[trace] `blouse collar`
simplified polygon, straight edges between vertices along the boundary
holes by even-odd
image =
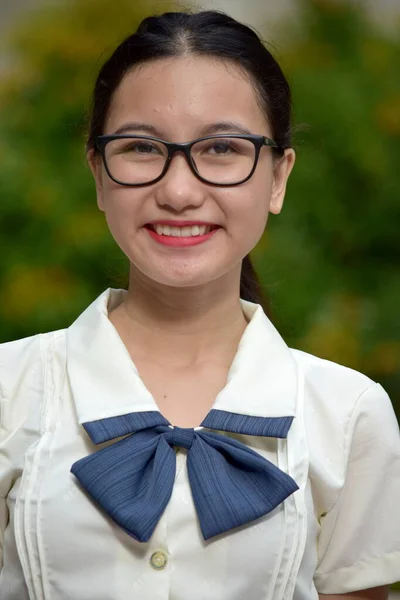
[[[89,306],[67,330],[67,370],[79,423],[143,411],[159,411],[156,401],[141,379],[137,369],[120,337],[108,317],[108,312],[122,301],[127,290],[107,289]],[[216,397],[212,408],[250,416],[271,417],[295,416],[297,393],[297,367],[290,350],[268,318],[260,305],[240,299],[242,309],[249,322],[242,336],[229,371],[226,384]]]

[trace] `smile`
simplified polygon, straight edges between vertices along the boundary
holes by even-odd
[[[219,226],[201,225],[195,225],[182,227],[163,225],[159,224],[151,225],[149,224],[144,227],[152,239],[164,245],[178,247],[185,247],[200,244],[210,239],[220,228]]]
[[[178,237],[185,237],[202,236],[208,233],[214,229],[218,226],[204,225],[196,225],[179,227],[160,224],[156,224],[154,225],[148,225],[148,227],[154,230],[159,235]]]

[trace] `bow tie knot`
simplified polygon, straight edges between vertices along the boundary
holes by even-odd
[[[193,428],[183,428],[175,426],[173,428],[168,426],[161,425],[154,427],[154,431],[163,435],[164,438],[170,446],[175,446],[184,448],[190,450],[194,440],[196,433]]]
[[[173,446],[183,447],[189,451],[193,443],[195,437],[195,433],[194,428],[183,428],[174,426],[170,433],[167,433],[166,437],[168,442]],[[170,442],[169,436],[171,436],[171,440]]]

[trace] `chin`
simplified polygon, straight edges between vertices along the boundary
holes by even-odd
[[[150,270],[148,268],[142,272],[146,279],[150,281],[154,284],[171,288],[181,288],[183,289],[204,286],[209,284],[218,279],[224,275],[224,271],[220,272],[215,272],[215,270],[205,269],[177,269],[170,266],[168,269],[167,265],[163,272]]]
[[[150,286],[164,286],[168,288],[191,288],[212,285],[226,285],[229,280],[240,278],[241,262],[240,256],[234,258],[226,256],[224,257],[222,252],[213,252],[214,256],[200,257],[186,257],[164,259],[164,257],[156,262],[150,259],[144,260],[142,255],[139,260],[131,261],[132,268],[131,272],[133,279],[137,279]]]

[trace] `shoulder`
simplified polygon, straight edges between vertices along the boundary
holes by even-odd
[[[38,359],[45,350],[52,345],[53,340],[65,335],[66,329],[61,329],[44,333],[40,333],[27,337],[7,342],[0,343],[0,374],[6,374],[9,366],[11,366],[15,369],[23,369],[28,367],[33,362]]]
[[[302,383],[304,421],[310,458],[310,477],[316,502],[321,514],[335,503],[344,484],[349,463],[359,459],[363,462],[363,469],[369,469],[373,461],[373,456],[379,448],[386,447],[388,457],[392,451],[400,453],[399,429],[393,407],[389,397],[383,387],[359,371],[344,366],[297,350],[292,350],[293,356],[298,366],[299,379]],[[372,457],[365,450],[371,449]]]
[[[5,365],[10,361],[17,360],[32,353],[36,353],[40,347],[40,341],[43,335],[48,335],[46,334],[38,334],[11,341],[0,343],[0,368]]]
[[[18,380],[22,376],[28,375],[34,365],[41,361],[46,350],[51,345],[53,338],[60,332],[56,331],[52,331],[47,333],[41,333],[27,337],[3,343],[0,344],[0,379],[3,383]]]
[[[397,421],[390,398],[382,386],[361,372],[328,360],[322,359],[298,350],[291,350],[298,367],[300,384],[303,395],[304,414],[306,423],[310,432],[321,440],[327,435],[327,441],[338,440],[344,436],[347,442],[351,442],[352,437],[363,429],[367,422],[370,430],[375,427],[377,422],[384,423],[392,428],[396,429]]]
[[[327,420],[332,417],[331,426],[336,422],[332,419],[337,418],[336,423],[341,427],[347,423],[353,428],[360,424],[360,418],[368,418],[371,426],[375,429],[378,422],[386,421],[386,425],[398,431],[397,420],[392,403],[386,391],[380,384],[359,371],[328,360],[322,359],[298,350],[291,350],[296,361],[303,380],[304,400],[305,409],[309,406],[312,411]]]
[[[359,397],[369,388],[375,386],[376,382],[364,374],[356,370],[334,362],[307,353],[299,350],[291,349],[292,354],[304,383],[304,389],[307,397],[324,397],[335,398],[335,406],[348,406],[356,402]]]
[[[0,344],[0,383],[3,398],[11,395],[14,388],[21,384],[21,378],[28,376],[34,366],[40,361],[41,353],[41,344],[42,334],[38,334],[32,336]]]
[[[18,426],[22,423],[32,401],[40,403],[44,388],[44,380],[47,354],[52,352],[52,347],[55,348],[55,341],[64,330],[38,334],[28,337],[0,344],[0,423],[2,429],[11,430]]]

